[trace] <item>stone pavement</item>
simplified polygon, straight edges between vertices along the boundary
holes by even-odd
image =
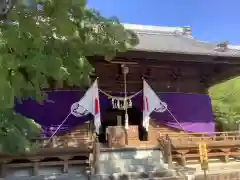
[[[220,162],[217,162],[213,163],[209,163],[209,170],[207,173],[208,180],[240,180],[240,162],[232,162],[226,163]],[[204,180],[204,174],[201,168],[200,164],[196,164],[192,165],[188,165],[186,169],[184,169],[178,168],[179,171],[186,175],[188,180]]]
[[[127,174],[123,174],[105,175],[92,175],[86,176],[88,175],[67,174],[60,175],[42,176],[23,177],[11,177],[4,179],[0,179],[3,180],[185,180],[181,177],[177,176],[166,176],[163,174],[155,174],[154,176],[150,177],[150,176],[146,174],[136,173],[129,173]],[[164,177],[161,176],[163,175]]]

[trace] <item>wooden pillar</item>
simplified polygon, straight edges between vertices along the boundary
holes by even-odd
[[[181,154],[181,165],[184,167],[186,167],[186,158],[185,154]]]
[[[39,174],[39,160],[32,160],[33,162],[33,176],[38,176]]]
[[[125,127],[124,129],[125,141],[125,146],[129,145],[128,136],[128,131]]]
[[[226,152],[224,158],[224,160],[227,164],[229,161],[229,152]]]
[[[117,126],[122,126],[122,117],[119,115],[117,115]]]
[[[93,143],[95,144],[94,147],[94,161],[95,163],[94,164],[95,168],[94,166],[95,172],[95,174],[99,174],[100,172],[100,160],[99,162],[100,154],[100,143],[98,142]]]
[[[57,137],[55,136],[54,135],[52,139],[52,143],[51,147],[53,148],[57,147]]]
[[[168,161],[167,159],[168,163],[168,168],[171,169],[173,168],[172,155],[172,147],[171,138],[170,140],[169,136],[167,136],[167,141],[168,139],[167,143],[168,141],[167,146],[167,153]]]
[[[110,148],[112,148],[112,127],[107,127],[106,130],[106,136],[108,137],[106,137],[109,149]]]
[[[1,162],[0,167],[0,174],[1,178],[4,178],[6,175],[6,169],[5,162]]]
[[[64,162],[63,173],[68,173],[68,158],[64,158]]]
[[[88,164],[89,162],[89,168],[91,168],[87,170],[89,171],[90,169],[90,172],[88,173],[92,174],[96,173],[94,171],[94,166],[93,168],[94,164],[93,166],[94,160],[94,150],[90,152],[92,153],[89,154]]]
[[[168,140],[164,139],[162,140],[163,144],[163,157],[164,163],[168,163],[168,149],[167,151],[168,145]]]

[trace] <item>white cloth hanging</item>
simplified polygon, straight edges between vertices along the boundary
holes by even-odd
[[[101,125],[100,106],[99,102],[99,98],[98,83],[96,79],[95,81],[80,100],[72,105],[71,109],[71,113],[76,116],[78,117],[91,113],[94,117],[94,123],[96,131],[99,135],[99,130]]]
[[[160,100],[160,99],[153,90],[144,79],[143,81],[143,127],[145,127],[147,131],[148,131],[150,116],[150,114],[154,111],[161,112],[165,112],[167,109],[167,104],[164,102]]]

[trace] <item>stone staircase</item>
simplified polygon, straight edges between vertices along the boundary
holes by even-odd
[[[101,151],[99,159],[100,161],[100,174],[105,175],[107,174],[115,176],[115,179],[122,179],[122,176],[126,176],[132,179],[138,179],[161,178],[166,178],[170,179],[172,178],[176,178],[177,176],[176,172],[168,169],[168,165],[163,162],[162,152],[158,149],[146,149],[123,148],[119,149],[114,149]]]
[[[152,149],[143,149],[139,150],[127,148],[121,148],[117,149],[105,150],[100,153],[100,170],[101,174],[111,174],[115,173],[132,172],[144,172],[160,170],[165,170],[167,169],[167,165],[162,161],[162,155],[161,151]]]

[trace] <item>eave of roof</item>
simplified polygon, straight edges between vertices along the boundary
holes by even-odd
[[[219,57],[240,57],[240,46],[227,45],[227,48],[223,51],[218,51],[218,43],[213,43],[205,42],[195,39],[190,35],[185,33],[185,27],[168,27],[150,26],[130,24],[124,24],[125,28],[133,30],[138,36],[140,43],[132,50],[137,51],[155,52],[166,53],[188,54],[195,55],[203,55]]]

